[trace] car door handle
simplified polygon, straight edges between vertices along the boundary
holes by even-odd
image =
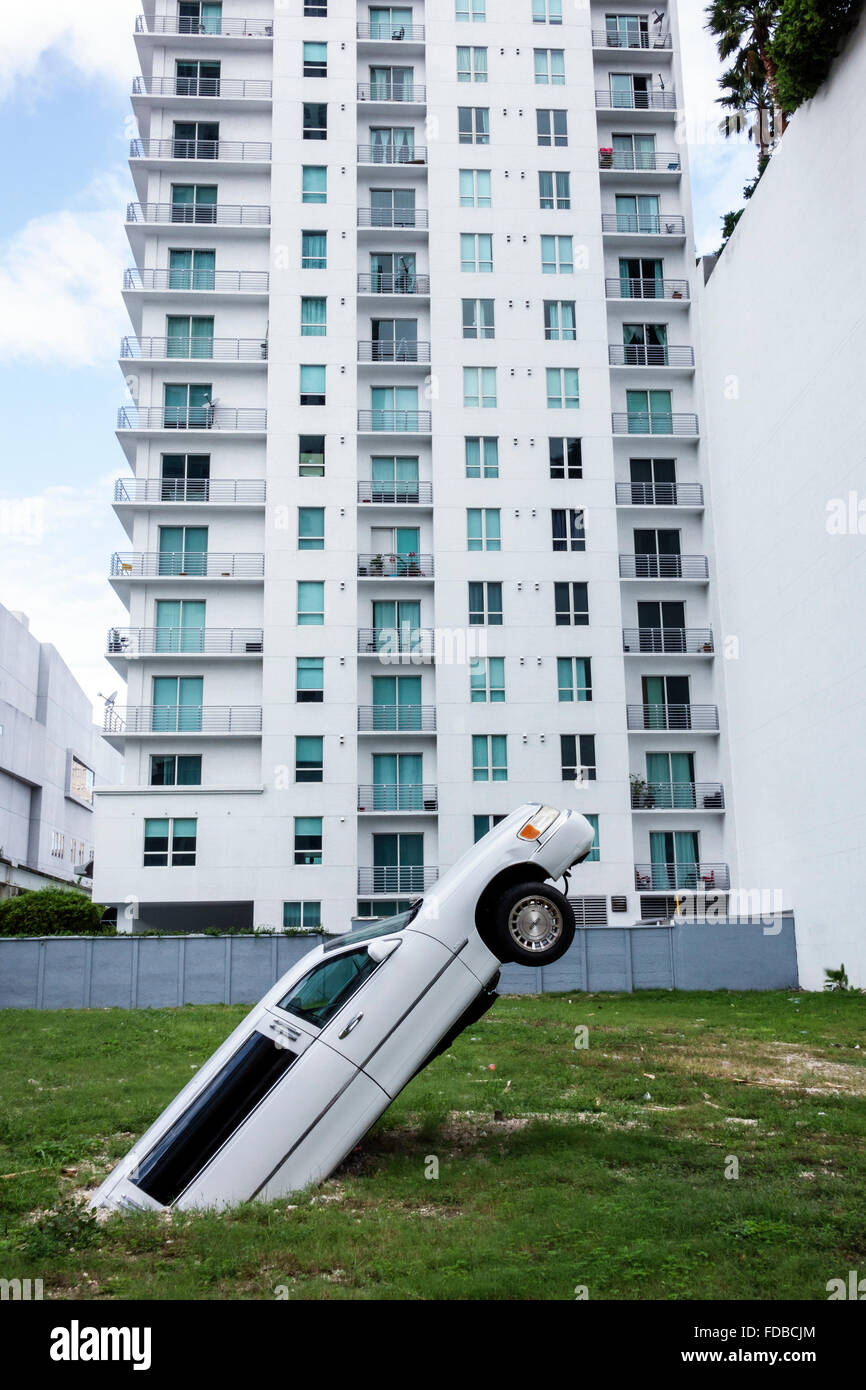
[[[359,1013],[350,1021],[339,1035],[340,1039],[346,1038],[358,1025],[362,1020],[364,1016],[363,1013]]]

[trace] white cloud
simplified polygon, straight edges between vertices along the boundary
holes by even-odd
[[[49,53],[77,69],[88,78],[106,80],[115,84],[128,82],[136,68],[132,35],[135,16],[140,8],[139,0],[41,0],[33,10],[18,0],[6,0],[3,9],[0,43],[0,98],[10,95],[23,80],[38,80],[40,67]]]

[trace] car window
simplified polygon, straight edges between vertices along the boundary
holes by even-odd
[[[372,959],[365,946],[321,962],[296,984],[279,1002],[278,1007],[318,1027],[324,1026],[378,966],[379,962]]]
[[[350,932],[340,935],[324,946],[325,953],[353,944],[368,941],[380,936],[394,934],[402,930],[410,918],[410,912],[405,912],[396,916],[381,920],[370,926],[358,928]]]

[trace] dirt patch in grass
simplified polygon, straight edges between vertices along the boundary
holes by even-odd
[[[850,1096],[866,1096],[866,1068],[861,1061],[849,1063],[827,1059],[813,1052],[807,1044],[769,1041],[760,1043],[751,1041],[730,1043],[722,1056],[714,1045],[706,1051],[696,1051],[693,1044],[686,1048],[671,1045],[665,1051],[665,1063],[680,1072],[699,1073],[707,1077],[743,1084],[770,1088],[797,1089],[809,1094],[842,1094]]]

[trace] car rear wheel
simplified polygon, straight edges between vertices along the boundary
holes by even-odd
[[[567,899],[560,891],[548,884],[527,883],[515,885],[503,892],[494,906],[493,919],[493,934],[500,959],[528,965],[545,965],[558,960],[569,948],[574,938],[575,922],[573,910]]]

